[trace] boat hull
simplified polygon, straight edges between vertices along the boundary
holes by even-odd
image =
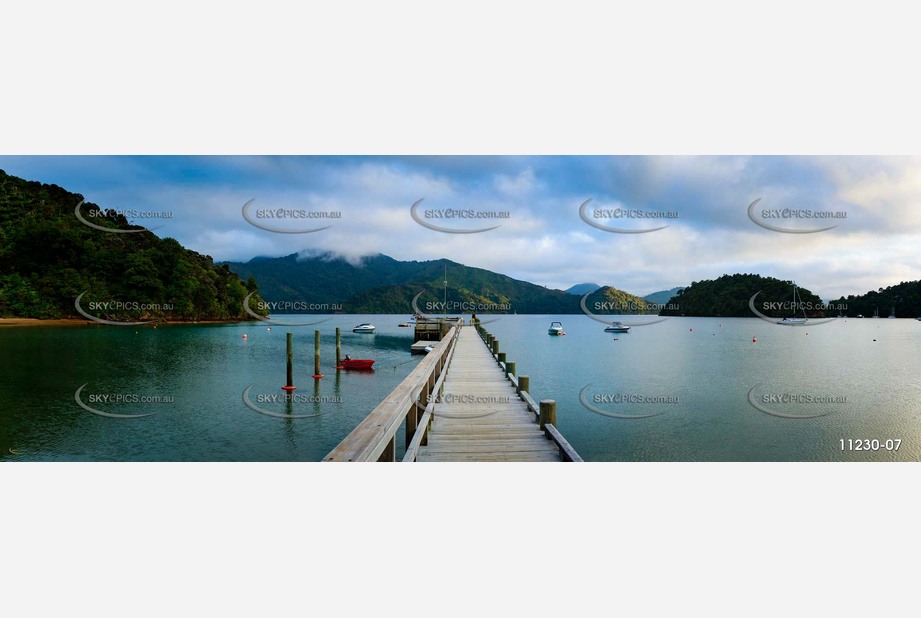
[[[342,363],[343,368],[351,370],[366,370],[371,369],[376,360],[368,359],[352,359],[350,360],[343,360]]]

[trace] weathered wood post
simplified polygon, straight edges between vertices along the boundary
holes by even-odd
[[[341,335],[339,326],[337,327],[335,332],[336,340],[336,367],[337,371],[343,369],[341,358]]]
[[[500,363],[505,363],[506,361],[506,353],[504,352],[499,352],[497,355],[497,362]]]
[[[529,376],[525,375],[518,376],[518,387],[517,392],[519,396],[523,392],[527,392],[530,394]]]
[[[552,424],[556,428],[556,404],[555,400],[541,400],[539,405],[540,415],[540,429],[544,431],[546,424]],[[548,434],[548,440],[550,437]]]
[[[282,389],[290,392],[297,388],[293,385],[293,334],[289,332],[286,335],[286,358],[287,362],[286,381],[286,385],[282,387]]]
[[[499,342],[499,340],[494,338],[492,342],[492,350],[493,354],[498,354],[500,349]]]
[[[320,379],[324,377],[320,372],[320,330],[315,330],[315,349],[314,360],[315,372],[312,377],[315,379]]]
[[[506,377],[510,377],[511,375],[515,375],[515,368],[516,370],[515,362],[509,360],[506,364],[506,368],[505,373]]]

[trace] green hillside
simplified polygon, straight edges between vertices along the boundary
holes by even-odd
[[[108,320],[228,320],[251,319],[243,310],[242,302],[245,296],[257,290],[255,280],[244,282],[226,266],[214,265],[211,257],[183,248],[175,239],[158,237],[151,232],[131,233],[110,233],[87,226],[79,221],[74,210],[83,197],[56,186],[29,181],[9,175],[0,170],[0,317],[60,318],[80,316],[75,307],[75,299],[82,294],[81,307],[85,310],[93,303],[110,303],[107,307],[87,311],[92,315]],[[81,214],[95,225],[117,229],[138,229],[120,215],[100,216],[100,207],[86,202],[81,208]],[[253,307],[259,299],[257,294],[250,303]]]
[[[901,282],[896,285],[869,291],[862,295],[850,295],[831,302],[834,304],[840,304],[846,306],[842,313],[849,316],[863,315],[867,317],[872,317],[878,309],[879,317],[886,318],[894,310],[896,317],[909,317],[913,318],[921,316],[921,281]]]
[[[792,303],[793,295],[793,283],[755,274],[735,274],[722,276],[714,280],[707,280],[695,282],[675,295],[661,314],[671,316],[754,317],[748,302],[754,294],[761,292],[755,300],[757,310],[770,317],[787,317],[791,313],[782,307],[765,306],[764,303]],[[820,298],[807,289],[797,288],[797,301],[808,307],[820,307],[822,303]],[[824,310],[811,309],[805,312],[808,317],[825,317]]]
[[[263,297],[272,302],[295,301],[310,303],[341,305],[344,313],[412,313],[412,299],[421,292],[426,292],[419,300],[419,307],[425,312],[423,304],[443,302],[445,275],[448,282],[448,304],[456,308],[483,306],[495,313],[579,313],[579,297],[557,290],[552,290],[483,269],[466,266],[446,259],[423,261],[398,261],[381,254],[367,257],[356,263],[324,253],[299,258],[294,254],[282,258],[256,258],[246,263],[228,263],[230,268],[244,278],[254,276],[259,282]],[[472,313],[469,309],[454,312]],[[432,313],[442,313],[440,308]]]

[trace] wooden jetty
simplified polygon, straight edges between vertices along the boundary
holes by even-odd
[[[455,322],[427,356],[338,446],[325,457],[323,461],[396,461],[397,437],[401,426],[405,426],[404,456],[401,461],[583,461],[556,428],[556,403],[549,400],[535,403],[529,393],[530,379],[515,374],[515,363],[506,361],[506,354],[499,351],[499,342],[484,329]]]

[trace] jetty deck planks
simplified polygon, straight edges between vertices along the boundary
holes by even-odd
[[[435,403],[431,428],[428,434],[428,443],[419,450],[417,461],[516,461],[520,462],[541,461],[561,461],[561,455],[555,443],[547,438],[524,401],[519,398],[514,388],[474,328],[464,328],[460,333],[444,384],[444,399],[453,403]],[[489,398],[487,402],[458,401],[462,396],[471,399]]]

